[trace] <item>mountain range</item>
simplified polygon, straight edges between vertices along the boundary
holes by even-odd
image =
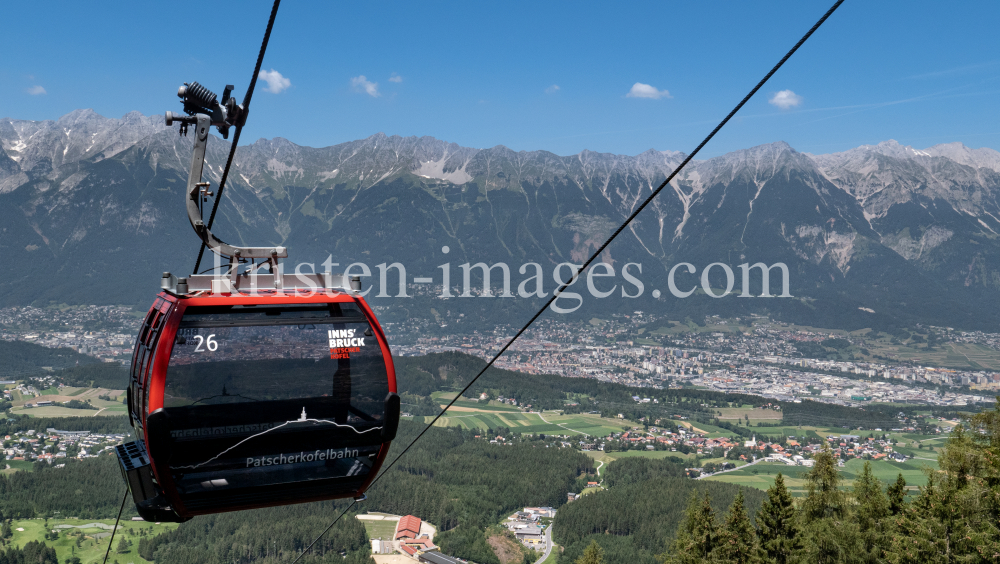
[[[676,313],[676,318],[766,313],[805,324],[848,328],[907,326],[919,323],[989,329],[1000,310],[1000,152],[951,143],[918,150],[891,140],[834,154],[810,155],[779,141],[690,163],[602,255],[617,274],[600,287],[616,289],[609,299],[595,299],[577,282],[584,304],[574,315],[641,309]],[[560,262],[581,263],[686,157],[681,152],[652,150],[633,156],[589,152],[562,157],[545,151],[514,151],[502,146],[476,150],[428,137],[380,135],[323,148],[302,147],[280,137],[238,147],[214,231],[229,242],[251,245],[280,244],[290,248],[289,269],[299,262],[365,263],[379,285],[378,263],[404,263],[412,299],[376,297],[377,291],[396,296],[395,271],[370,296],[400,320],[445,312],[483,321],[538,306],[540,299],[440,300],[441,264],[451,264],[451,286],[461,286],[463,263],[509,264],[513,291],[526,276],[519,266],[534,261],[545,271],[545,292],[554,290],[553,271]],[[105,118],[90,110],[77,110],[53,122],[0,118],[0,250],[9,269],[0,282],[0,305],[63,303],[148,303],[163,271],[190,273],[198,247],[182,206],[193,140],[164,125],[163,118],[131,112],[120,119]],[[740,298],[742,263],[787,264],[791,298]],[[681,261],[697,267],[695,275],[677,268],[676,281],[682,290],[701,288],[700,273],[711,263],[724,263],[734,272],[734,292],[716,300],[701,289],[683,300],[668,291],[667,272]],[[205,176],[216,187],[230,146],[215,137],[209,143]],[[629,262],[641,264],[642,295],[622,298],[617,292],[639,293],[620,270]],[[728,286],[723,267],[715,266],[706,287],[718,295]],[[780,294],[780,275],[772,269],[771,294]],[[435,276],[433,289],[410,279]],[[756,277],[751,294],[762,294]],[[494,294],[501,293],[493,270]]]

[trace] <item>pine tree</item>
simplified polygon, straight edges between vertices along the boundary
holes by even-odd
[[[758,536],[763,557],[765,561],[777,564],[788,564],[794,561],[797,554],[802,548],[801,533],[798,526],[793,500],[785,485],[782,474],[778,472],[774,484],[767,492],[767,497],[762,504],[756,520],[759,527]]]
[[[834,457],[828,445],[814,456],[814,467],[805,475],[807,484],[807,495],[802,507],[804,520],[806,524],[816,520],[826,518],[843,519],[846,515],[846,504],[844,495],[839,489],[839,478]]]
[[[894,520],[895,530],[886,557],[886,561],[896,564],[971,562],[997,562],[1000,558],[1000,404],[996,409],[975,415],[966,423],[956,427],[938,458],[940,472],[928,474],[928,484],[920,489],[920,493]]]
[[[807,495],[802,505],[803,535],[805,561],[818,564],[824,564],[842,561],[847,555],[852,553],[856,538],[857,528],[846,522],[847,508],[845,494],[839,490],[839,478],[834,457],[829,447],[827,446],[814,456],[814,467],[806,474],[807,488]]]
[[[943,501],[938,481],[934,473],[928,473],[928,484],[920,488],[920,494],[905,510],[902,514],[894,518],[894,530],[886,558],[888,562],[895,564],[931,564],[946,563],[954,561],[953,547],[946,528],[936,517],[936,509]]]
[[[816,519],[805,526],[803,530],[804,545],[802,561],[812,564],[832,564],[844,562],[851,553],[854,535],[852,531],[847,531],[844,522],[836,522],[831,519]]]
[[[902,513],[906,505],[905,496],[906,498],[906,481],[900,472],[896,480],[887,490],[887,494],[889,505],[889,511],[892,516],[896,516]]]
[[[671,564],[699,564],[709,559],[718,541],[717,536],[714,511],[711,506],[709,494],[706,492],[703,500],[699,500],[698,491],[694,489],[685,512],[685,517],[679,526],[676,537],[671,546],[669,553],[661,556],[661,560]]]
[[[745,497],[741,488],[729,509],[724,523],[719,535],[719,541],[713,555],[716,560],[732,564],[748,564],[756,562],[758,548],[756,534],[745,509]]]
[[[118,546],[116,550],[119,554],[123,554],[129,552],[130,548],[130,543],[123,537],[120,541]],[[582,563],[585,564],[593,564],[591,563]],[[599,564],[601,563],[596,563]]]
[[[597,542],[596,540],[592,540],[590,544],[584,551],[584,552],[575,562],[575,564],[604,564],[603,550]]]
[[[853,493],[856,505],[854,520],[852,524],[857,526],[859,532],[860,550],[855,553],[858,560],[875,562],[882,558],[884,550],[888,541],[886,529],[888,524],[886,519],[890,516],[889,502],[882,490],[882,483],[872,474],[870,462],[866,461],[861,472],[857,477],[854,484]]]

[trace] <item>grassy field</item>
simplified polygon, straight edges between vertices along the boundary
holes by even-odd
[[[671,456],[676,456],[680,458],[694,458],[694,454],[686,455],[683,453],[666,450],[656,451],[646,451],[630,450],[628,451],[607,453],[607,456],[614,459],[627,458],[639,458],[662,459]]]
[[[112,519],[97,520],[49,519],[47,530],[43,519],[29,519],[27,520],[15,520],[11,525],[13,532],[13,545],[20,547],[31,541],[42,541],[55,548],[60,562],[64,561],[74,555],[80,558],[83,564],[103,563],[109,535],[114,524]],[[144,522],[125,521],[120,525],[115,537],[109,562],[144,564],[149,562],[138,555],[139,534],[143,531],[150,537],[163,532],[175,529],[178,525],[174,523],[157,524]],[[129,552],[120,554],[115,551],[122,537],[133,543]],[[44,541],[46,531],[59,530],[59,538],[54,541]],[[81,547],[76,547],[77,537],[81,538]]]
[[[732,423],[738,421],[746,421],[747,416],[751,425],[755,425],[759,422],[773,423],[782,420],[782,412],[768,409],[741,408],[714,408],[715,414],[720,420]]]
[[[493,406],[473,407],[460,406],[459,410],[450,411],[448,415],[439,419],[436,425],[445,427],[456,426],[466,429],[475,429],[484,430],[506,427],[520,433],[536,433],[558,435],[588,435],[598,437],[630,429],[638,424],[627,420],[611,419],[602,418],[598,415],[580,414],[565,415],[560,412],[528,413],[517,411],[495,411]],[[425,415],[424,422],[429,422],[434,418]]]
[[[394,536],[396,528],[398,524],[398,520],[380,520],[358,519],[364,525],[370,539],[376,539],[380,538],[384,540],[391,540]]]
[[[793,496],[800,497],[805,495],[805,474],[811,469],[800,466],[789,466],[779,463],[760,463],[741,469],[716,475],[705,479],[741,485],[765,490],[772,485],[775,476],[779,471],[784,476],[786,484]],[[917,487],[927,483],[923,468],[937,469],[936,460],[909,460],[903,463],[884,461],[871,461],[873,474],[887,485],[896,480],[898,474],[902,474],[911,493],[915,493]],[[844,467],[838,469],[842,481],[841,485],[842,489],[851,489],[854,480],[863,467],[864,460],[852,459],[846,463]]]
[[[117,406],[106,408],[99,410],[76,409],[54,406],[45,406],[37,408],[24,409],[15,407],[9,411],[13,414],[26,415],[32,417],[71,417],[106,416],[125,415],[126,413],[124,406],[117,405]]]
[[[19,471],[31,471],[33,464],[31,461],[17,460],[9,460],[0,462],[0,466],[7,467],[5,466],[10,466],[10,468],[0,470],[0,474],[8,474]]]
[[[602,451],[589,451],[583,452],[596,462],[604,462],[601,472],[607,469],[607,465],[620,458],[640,458],[661,459],[672,456],[687,460],[693,460],[697,455],[694,453],[688,454],[672,451],[631,451],[605,453]]]
[[[521,409],[509,405],[494,401],[486,403],[481,403],[474,399],[464,397],[455,402],[454,406],[469,409],[473,409],[479,411],[494,411],[519,413]],[[431,394],[431,398],[439,402],[442,408],[456,396],[456,392],[445,392],[439,391]]]
[[[83,417],[99,415],[125,415],[126,411],[121,399],[124,394],[124,390],[114,390],[102,388],[76,387],[65,387],[57,390],[53,388],[44,391],[42,398],[24,397],[14,398],[11,413],[25,415],[32,417]],[[73,400],[85,402],[89,401],[97,410],[65,408],[57,404]],[[39,400],[54,401],[56,405],[24,409],[24,403],[34,403]],[[99,399],[99,396],[111,397],[111,401]],[[51,393],[54,389],[58,393]]]
[[[897,358],[904,361],[911,361],[919,364],[959,369],[990,370],[1000,370],[1000,352],[985,346],[971,343],[947,343],[937,346],[931,351],[926,350],[924,345],[915,346],[899,345],[879,341],[876,347],[872,348],[873,353]]]

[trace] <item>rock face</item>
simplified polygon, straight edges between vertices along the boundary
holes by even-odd
[[[802,154],[780,141],[689,164],[601,256],[617,270],[629,262],[641,263],[645,292],[633,302],[591,300],[587,308],[670,308],[681,314],[769,312],[776,315],[817,317],[834,326],[925,322],[966,326],[988,323],[999,307],[1000,265],[1000,152],[953,143],[919,150],[891,141],[828,155]],[[226,240],[249,245],[282,244],[291,248],[290,268],[300,262],[366,263],[376,279],[375,264],[402,262],[411,276],[430,274],[446,261],[453,265],[452,283],[462,278],[457,266],[466,262],[507,263],[515,272],[522,263],[539,263],[548,274],[559,262],[583,262],[685,158],[684,153],[652,151],[630,156],[589,152],[564,157],[543,151],[516,152],[501,146],[475,150],[435,139],[378,135],[325,148],[302,147],[284,139],[261,140],[239,148],[214,231]],[[147,302],[162,271],[189,273],[198,249],[183,209],[183,190],[190,162],[192,141],[163,126],[162,118],[131,113],[120,119],[110,119],[82,109],[50,122],[0,119],[0,249],[16,268],[0,282],[0,302]],[[680,261],[702,268],[719,261],[734,270],[736,289],[727,300],[714,300],[701,292],[682,301],[667,292],[666,273]],[[738,299],[742,263],[785,263],[790,271],[792,300]],[[218,183],[230,145],[215,137],[210,141],[205,179]],[[721,266],[710,275],[709,287],[727,286]],[[468,310],[477,300],[455,300],[448,307]],[[529,300],[515,300],[514,308],[530,307]],[[666,296],[654,300],[654,287]]]

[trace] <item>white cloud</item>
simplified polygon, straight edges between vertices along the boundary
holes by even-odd
[[[648,84],[636,82],[632,87],[626,96],[636,98],[647,98],[651,99],[672,98],[668,90],[660,90]]]
[[[373,97],[378,97],[381,95],[378,91],[378,84],[370,81],[363,75],[358,76],[350,79],[352,87],[356,92],[365,93]]]
[[[552,94],[556,93],[560,90],[560,86],[554,84],[544,90],[545,94]]]
[[[26,92],[31,95],[43,95],[47,93],[44,87],[40,85],[36,85],[27,89]]]
[[[803,97],[796,94],[790,90],[783,90],[776,93],[769,99],[769,103],[781,109],[787,109],[801,105],[803,101]]]
[[[258,78],[265,81],[269,86],[265,89],[268,91],[276,94],[281,92],[291,86],[290,80],[281,75],[278,71],[272,69],[269,71],[260,70]]]
[[[392,73],[392,74],[388,80],[395,83],[399,83],[403,82],[403,78],[396,73]]]

